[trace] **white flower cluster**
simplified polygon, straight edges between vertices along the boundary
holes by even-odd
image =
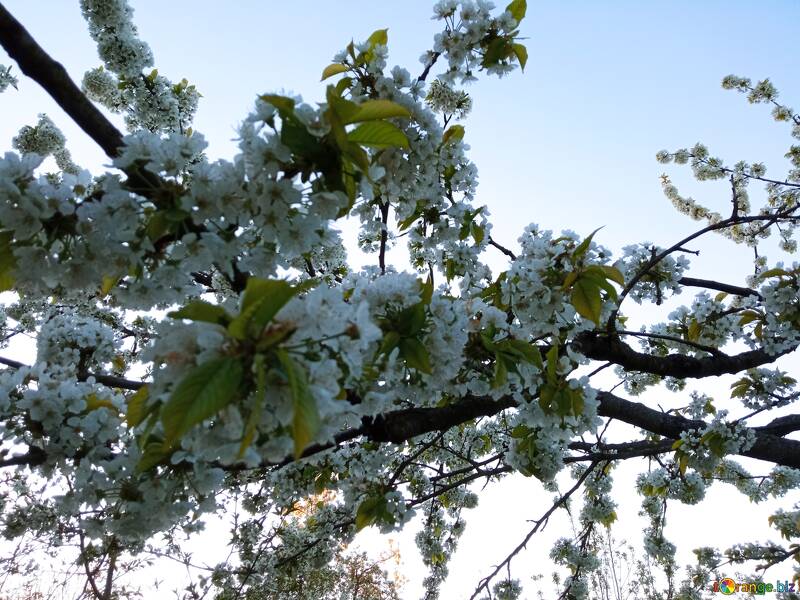
[[[797,325],[800,314],[800,299],[798,295],[797,280],[786,280],[782,278],[772,278],[767,280],[760,290],[763,297],[762,308],[765,316],[761,338],[759,341],[765,352],[776,355],[800,344],[800,329]],[[795,273],[800,273],[800,263],[793,263],[789,270]],[[780,269],[784,268],[783,263],[777,263],[776,268]]]
[[[126,125],[132,131],[144,129],[154,132],[184,132],[189,128],[196,110],[200,93],[184,79],[176,85],[153,70],[147,77],[141,72],[154,64],[151,48],[138,37],[137,29],[131,19],[133,10],[126,0],[81,0],[82,12],[89,25],[90,36],[97,42],[99,54],[105,65],[87,72],[83,80],[83,88],[88,97],[99,102],[114,112],[126,112]]]
[[[73,163],[70,152],[65,146],[66,140],[63,134],[46,115],[40,113],[38,122],[36,126],[24,126],[12,141],[12,146],[23,154],[31,153],[46,157],[51,155],[55,158],[57,166],[65,173],[75,174],[79,173],[79,167]]]
[[[588,580],[588,574],[600,567],[600,559],[596,554],[584,551],[572,540],[563,537],[555,542],[550,553],[550,558],[557,564],[568,567],[574,575],[567,577],[563,584],[565,589],[569,590],[569,597],[578,600],[585,600],[589,597]]]
[[[563,329],[574,322],[576,313],[562,289],[562,273],[572,269],[567,257],[578,240],[578,236],[572,232],[563,232],[561,237],[556,240],[550,230],[541,231],[536,225],[532,224],[526,227],[525,232],[519,239],[521,246],[521,252],[513,263],[503,284],[504,299],[512,308],[519,322],[519,334],[533,337],[552,336],[559,337]]]
[[[443,55],[448,62],[448,69],[440,78],[447,83],[452,83],[458,78],[462,83],[471,82],[477,79],[474,73],[484,67],[489,74],[504,75],[513,70],[515,65],[509,61],[503,61],[487,65],[483,63],[483,55],[477,51],[489,36],[501,34],[509,34],[515,30],[517,23],[509,11],[505,11],[497,17],[490,15],[495,5],[487,0],[439,0],[434,7],[434,19],[443,20],[446,25],[445,32],[436,35],[434,39],[433,52]],[[419,60],[426,65],[433,58],[427,52]]]
[[[671,294],[680,293],[681,289],[678,281],[689,266],[689,260],[681,254],[677,259],[670,256],[665,256],[656,264],[651,266],[630,292],[628,296],[639,304],[646,300],[660,305]],[[664,250],[647,242],[643,243],[624,247],[622,259],[615,264],[623,274],[625,281],[631,280],[648,266],[652,259]]]
[[[462,119],[468,115],[472,108],[472,100],[466,92],[454,89],[442,81],[437,79],[432,82],[430,86],[425,100],[434,111],[441,113],[447,117],[453,117],[456,119]]]
[[[0,93],[4,92],[10,85],[16,89],[17,89],[18,81],[16,77],[11,74],[11,67],[6,67],[0,63]]]
[[[705,475],[712,473],[724,456],[743,452],[751,448],[756,440],[754,431],[741,421],[730,422],[726,421],[727,410],[720,410],[714,414],[713,420],[700,430],[690,430],[682,432],[680,438],[682,442],[680,450],[688,455],[688,465]]]

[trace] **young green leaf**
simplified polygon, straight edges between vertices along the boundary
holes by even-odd
[[[264,355],[258,354],[254,357],[253,366],[256,376],[256,388],[253,394],[253,401],[251,409],[243,434],[237,458],[241,459],[252,442],[255,436],[256,430],[262,415],[262,408],[265,396],[266,384],[266,368]]]
[[[527,48],[522,44],[517,43],[513,43],[512,48],[515,54],[520,65],[522,71],[524,71],[528,59],[528,55]]]
[[[129,428],[137,427],[147,416],[150,411],[147,410],[147,402],[149,395],[148,386],[144,385],[127,398],[126,419]]]
[[[279,112],[282,118],[283,117],[294,112],[295,102],[292,98],[284,96],[272,94],[265,94],[260,96],[260,99],[274,106]]]
[[[387,512],[385,495],[379,496],[369,496],[360,503],[357,509],[355,522],[356,532],[379,521],[382,515]]]
[[[502,355],[499,351],[495,355],[495,359],[494,372],[492,382],[492,388],[497,389],[506,384],[508,375],[508,370]]]
[[[370,48],[374,47],[374,46],[379,44],[384,46],[388,44],[388,28],[376,30],[372,33],[367,40]]]
[[[204,420],[213,416],[237,398],[243,374],[242,364],[238,358],[227,356],[206,362],[193,368],[175,388],[167,402],[163,405],[160,415],[164,430],[166,444],[171,446],[190,429]]]
[[[370,121],[361,124],[354,130],[347,135],[348,140],[355,143],[378,148],[394,147],[409,148],[409,142],[407,136],[396,126],[391,123],[384,121]]]
[[[322,81],[337,74],[339,74],[347,71],[349,67],[346,65],[339,63],[332,63],[325,68],[322,73],[321,80]]]
[[[165,461],[172,453],[172,448],[161,442],[151,442],[145,445],[142,455],[136,466],[136,471],[142,473],[149,470]]]
[[[167,316],[176,319],[185,319],[194,321],[207,322],[226,326],[231,320],[231,316],[220,306],[212,304],[202,300],[195,300],[188,303],[183,307],[176,311],[169,312]]]
[[[590,246],[592,240],[594,236],[602,227],[600,227],[592,232],[589,236],[580,243],[573,252],[573,260],[577,262],[579,260],[583,258],[587,252]]]
[[[600,288],[592,281],[586,278],[581,278],[577,280],[572,289],[571,298],[571,302],[578,313],[585,318],[589,319],[599,325],[602,308],[602,299],[600,293]]]
[[[299,459],[304,451],[314,438],[320,427],[321,423],[316,401],[309,389],[307,378],[304,368],[295,361],[287,351],[278,348],[275,352],[288,379],[293,407],[293,416],[292,429],[294,441],[294,459]]]
[[[557,378],[557,373],[559,358],[559,352],[558,345],[556,342],[548,351],[546,356],[547,362],[547,379],[552,383],[556,382]]]
[[[11,243],[13,239],[13,232],[9,231],[2,231],[0,234],[0,292],[12,289],[15,281],[13,273],[16,267],[16,260]]]
[[[518,24],[523,20],[526,14],[527,6],[526,0],[513,0],[507,6],[505,10],[511,13],[512,16]]]
[[[120,277],[108,276],[103,276],[101,284],[100,294],[103,298],[110,293],[110,292],[119,281]],[[0,282],[0,288],[2,285]]]
[[[607,265],[595,265],[605,273],[606,278],[617,283],[623,287],[625,283],[623,274],[615,267]]]
[[[381,99],[367,101],[357,105],[357,110],[351,114],[345,115],[341,115],[344,124],[357,123],[359,122],[381,120],[396,117],[410,117],[410,112],[404,107],[392,101]]]
[[[266,326],[289,300],[301,290],[282,280],[261,279],[249,277],[242,297],[240,314],[233,319],[228,327],[228,332],[237,339],[244,339],[250,331],[258,332]]]
[[[400,353],[406,362],[407,366],[423,373],[430,374],[431,369],[429,353],[423,344],[416,338],[407,337],[400,339],[399,344]]]
[[[442,137],[442,143],[445,144],[452,139],[453,140],[460,140],[464,138],[465,133],[465,129],[463,125],[456,124],[449,127],[444,133]]]

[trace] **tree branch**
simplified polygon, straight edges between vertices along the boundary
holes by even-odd
[[[713,357],[694,357],[676,354],[664,356],[656,356],[635,351],[617,337],[593,332],[588,332],[578,335],[573,343],[576,349],[589,358],[601,361],[608,361],[621,366],[627,370],[644,372],[662,376],[670,376],[680,378],[701,378],[736,373],[772,362],[780,356],[787,354],[796,348],[791,348],[773,356],[761,350],[753,350],[734,355],[721,354]]]
[[[4,6],[0,3],[0,43],[10,57],[16,61],[21,71],[41,85],[63,110],[74,120],[76,124],[100,146],[109,157],[116,157],[123,143],[121,134],[82,92],[74,83],[63,66],[48,55]]]
[[[600,403],[597,413],[601,416],[614,418],[656,434],[675,440],[685,431],[704,429],[707,424],[703,421],[690,419],[654,410],[642,404],[620,398],[608,392],[598,392]],[[750,449],[739,452],[740,455],[758,459],[789,467],[800,468],[800,441],[779,437],[776,433],[796,431],[800,426],[800,415],[793,415],[790,420],[777,419],[766,426],[751,428],[756,435],[756,441]]]
[[[711,280],[702,279],[687,277],[682,277],[677,281],[681,285],[711,289],[744,297],[749,296],[754,296],[763,301],[763,298],[759,292],[753,289],[724,283]]]
[[[147,384],[145,382],[130,380],[125,378],[112,375],[99,374],[95,373],[87,373],[77,379],[84,381],[90,377],[93,377],[97,383],[108,387],[125,389],[135,391]],[[24,368],[28,366],[23,363],[8,358],[0,357],[0,363],[14,369]]]
[[[488,244],[494,247],[507,256],[512,260],[516,260],[516,256],[514,252],[502,245],[496,242],[490,235],[488,239]]]
[[[481,580],[478,586],[470,597],[470,600],[474,600],[483,589],[489,590],[488,585],[492,580],[521,550],[525,548],[534,534],[539,531],[553,513],[560,507],[564,505],[567,501],[583,484],[598,463],[592,462],[586,469],[573,486],[556,501],[552,505],[540,518],[536,520],[534,526],[526,535],[522,542],[509,553],[503,561],[494,567],[496,568],[486,577]]]

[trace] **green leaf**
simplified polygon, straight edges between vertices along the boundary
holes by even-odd
[[[145,445],[144,450],[140,459],[136,466],[136,471],[141,473],[145,472],[162,463],[172,454],[172,448],[161,442],[150,442]]]
[[[280,113],[281,117],[294,112],[295,102],[292,98],[280,95],[271,94],[260,95],[260,99],[274,106]]]
[[[570,288],[574,283],[577,280],[578,276],[581,272],[580,270],[574,270],[567,273],[562,286],[562,290],[566,290]]]
[[[592,233],[577,246],[572,255],[574,260],[577,261],[583,258],[587,252],[590,246],[592,240],[594,236],[602,227],[600,227],[592,232]]]
[[[357,166],[363,174],[368,174],[370,163],[370,158],[363,148],[356,143],[346,138],[348,141],[343,152],[345,156],[351,160],[353,164]],[[349,171],[349,165],[345,162],[345,169]]]
[[[617,300],[617,294],[616,290],[606,277],[605,272],[596,265],[589,265],[581,275],[581,277],[590,281],[600,288],[606,291],[610,298],[615,301]]]
[[[144,385],[127,398],[126,419],[129,428],[136,427],[146,418],[150,411],[147,408],[147,402],[149,395],[148,386]]]
[[[474,240],[476,244],[480,244],[483,240],[485,235],[485,230],[483,226],[478,225],[473,221],[471,224],[471,233]]]
[[[339,63],[334,63],[327,66],[322,72],[321,81],[333,76],[347,71],[349,66]]]
[[[160,416],[164,429],[166,445],[173,446],[177,440],[194,426],[213,416],[237,398],[243,374],[242,364],[238,358],[227,356],[198,365],[185,376],[173,391],[169,399],[162,407]]]
[[[253,367],[256,374],[256,388],[253,394],[253,404],[245,426],[237,458],[241,459],[252,442],[254,438],[261,416],[263,403],[265,398],[266,386],[266,369],[264,357],[261,353],[254,356]]]
[[[9,231],[2,231],[0,234],[0,292],[12,289],[15,282],[15,278],[12,274],[16,267],[16,259],[13,253],[12,243],[13,237],[13,232]]]
[[[579,278],[572,288],[571,301],[577,312],[583,317],[591,320],[598,325],[600,324],[600,319],[602,308],[602,299],[600,293],[600,288],[593,282],[585,278]]]
[[[231,322],[228,327],[228,331],[235,339],[243,339],[247,337],[248,331],[260,332],[274,317],[283,306],[301,290],[292,286],[286,281],[282,280],[262,279],[250,277],[247,282],[242,298],[240,313]]]
[[[528,59],[528,55],[527,48],[522,44],[517,43],[513,43],[512,48],[515,54],[520,65],[522,71],[524,71]]]
[[[421,331],[425,324],[426,318],[426,310],[425,303],[421,301],[410,306],[402,310],[397,317],[397,328],[400,333],[405,336],[415,336]]]
[[[171,224],[164,211],[156,211],[150,218],[145,226],[146,234],[151,241],[156,241],[162,237],[170,230]]]
[[[340,97],[345,90],[350,88],[354,80],[350,77],[342,77],[336,84],[335,91]]]
[[[559,358],[559,352],[558,345],[556,342],[548,351],[546,356],[547,360],[547,379],[551,382],[557,381],[557,374]]]
[[[507,381],[508,371],[507,367],[503,359],[502,354],[498,352],[495,355],[495,359],[494,372],[492,382],[492,388],[497,389],[505,385]]]
[[[503,350],[521,358],[526,362],[533,364],[541,368],[543,366],[540,351],[533,345],[523,340],[510,338],[502,341],[498,344]]]
[[[403,117],[407,118],[411,116],[409,111],[404,107],[392,101],[381,99],[367,101],[357,105],[357,110],[353,113],[349,115],[341,115],[344,123],[345,124],[379,120],[396,117]]]
[[[426,305],[430,304],[432,299],[434,288],[433,273],[431,272],[425,282],[421,284],[420,294],[421,302]]]
[[[519,23],[523,20],[526,14],[527,6],[526,0],[513,0],[507,6],[505,10],[511,13],[512,17]]]
[[[701,327],[696,319],[692,318],[687,328],[686,338],[688,341],[695,342],[699,339],[701,332]]]
[[[313,157],[317,155],[322,147],[320,140],[309,133],[305,124],[292,114],[288,114],[283,117],[281,128],[281,142],[289,148],[295,155],[305,157]]]
[[[715,297],[715,302],[721,302],[728,296],[728,292],[719,292]]]
[[[385,334],[380,347],[379,352],[381,354],[389,354],[396,348],[400,341],[400,334],[395,331],[390,331]]]
[[[349,100],[342,98],[336,87],[329,85],[326,91],[326,98],[328,105],[329,111],[335,118],[331,119],[329,114],[329,120],[338,122],[339,125],[343,127],[346,124],[351,122],[350,119],[358,113],[359,109],[359,105]]]
[[[741,313],[741,315],[738,325],[742,326],[756,320],[760,319],[762,315],[756,311],[748,310]]]
[[[449,127],[444,133],[442,139],[442,143],[445,144],[452,139],[453,140],[460,140],[464,138],[465,133],[465,129],[462,125],[456,124]]]
[[[557,414],[562,417],[569,416],[572,412],[572,397],[569,388],[559,388],[554,395],[553,401],[555,401],[557,408]]]
[[[623,274],[615,267],[607,265],[595,265],[605,273],[606,278],[617,283],[623,287],[625,283]]]
[[[396,126],[391,123],[384,121],[372,121],[363,123],[347,135],[347,139],[351,142],[378,148],[395,147],[409,148],[409,141],[406,135]]]
[[[412,368],[420,372],[427,374],[431,374],[431,369],[429,353],[423,344],[418,339],[408,337],[400,339],[399,344],[400,354],[404,359],[408,367]]]
[[[388,28],[376,30],[372,33],[367,40],[367,42],[371,48],[379,44],[384,46],[388,44]]]
[[[685,474],[688,466],[689,456],[685,453],[681,453],[679,460],[679,470],[681,475]]]
[[[108,295],[111,290],[119,281],[120,277],[108,276],[103,276],[101,286],[100,293],[103,298]]]
[[[762,279],[777,277],[786,276],[790,276],[790,273],[783,269],[779,268],[773,268],[760,273],[759,277]]]
[[[552,401],[555,389],[554,385],[546,384],[540,388],[539,393],[539,404],[541,408],[545,414],[550,414],[551,410],[550,406]]]
[[[202,300],[195,300],[188,303],[183,307],[176,311],[171,312],[166,316],[177,319],[184,319],[219,324],[225,326],[231,321],[231,316],[220,306],[212,304]]]
[[[496,37],[490,41],[485,49],[481,65],[485,68],[491,67],[508,58],[514,51],[510,41],[505,37]]]
[[[356,532],[364,528],[377,522],[386,511],[387,513],[385,496],[372,496],[368,497],[361,502],[357,509],[355,522]]]
[[[569,388],[572,397],[571,400],[571,407],[573,416],[578,416],[582,415],[585,407],[585,402],[583,392],[582,390]]]
[[[300,365],[283,349],[276,349],[275,353],[281,364],[288,380],[293,403],[293,418],[292,429],[294,441],[294,459],[299,459],[318,431],[321,423],[316,401],[310,392],[304,368]]]

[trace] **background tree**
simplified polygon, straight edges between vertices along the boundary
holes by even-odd
[[[771,522],[789,544],[744,544],[721,554],[705,549],[698,556],[704,573],[682,579],[665,526],[668,502],[697,503],[711,483],[727,481],[756,502],[783,495],[800,484],[800,442],[787,436],[800,429],[800,417],[786,409],[797,399],[796,381],[776,363],[800,344],[799,266],[759,255],[759,241],[775,231],[786,254],[795,252],[800,149],[790,146],[788,174],[772,180],[759,162],[727,164],[700,145],[657,155],[662,162],[689,163],[697,180],[723,179],[731,186],[724,214],[682,195],[665,174],[664,191],[677,208],[705,225],[666,248],[640,242],[615,254],[598,243],[601,232],[584,236],[525,227],[517,253],[493,237],[487,208],[476,204],[476,173],[464,142],[470,97],[456,87],[484,74],[504,74],[528,61],[518,28],[527,11],[523,0],[496,11],[486,2],[439,1],[433,11],[443,26],[416,77],[403,68],[386,69],[388,32],[378,29],[361,44],[350,43],[322,73],[325,101],[312,106],[295,97],[264,93],[240,128],[240,153],[231,161],[208,162],[203,137],[190,128],[200,93],[186,80],[175,83],[159,73],[124,0],[82,0],[81,5],[103,65],[86,73],[80,90],[6,9],[0,6],[0,42],[23,74],[40,84],[113,161],[113,170],[93,177],[74,162],[60,129],[45,115],[19,132],[0,164],[0,288],[15,294],[4,309],[7,342],[24,333],[37,339],[35,364],[1,358],[2,466],[9,470],[2,507],[3,535],[12,540],[28,534],[46,546],[72,548],[85,574],[86,593],[105,600],[125,594],[119,576],[140,557],[159,552],[180,556],[181,536],[199,533],[203,518],[239,503],[230,559],[210,569],[194,593],[228,598],[269,592],[271,583],[326,574],[337,551],[362,527],[399,528],[418,512],[425,524],[416,539],[427,567],[426,598],[435,598],[476,496],[468,484],[519,472],[556,491],[556,476],[569,465],[573,482],[542,513],[517,547],[478,583],[473,596],[516,598],[521,591],[510,575],[510,562],[556,511],[583,497],[574,535],[557,541],[550,556],[569,573],[559,592],[566,598],[587,598],[592,575],[600,566],[591,540],[618,518],[610,492],[615,464],[648,458],[636,486],[649,522],[643,548],[668,582],[661,597],[697,597],[722,560],[769,566],[798,557],[798,507],[776,510]],[[692,241],[713,232],[757,249],[752,276],[745,282],[724,282],[687,275]],[[680,410],[663,411],[615,394],[618,384],[635,396],[660,383],[680,394],[689,380],[733,374],[736,380],[724,402],[694,393]],[[772,83],[730,76],[722,84],[773,107],[773,116],[800,138],[800,117],[779,101]],[[360,248],[375,253],[375,267],[357,273],[348,266],[337,219],[358,219]],[[299,526],[289,527],[284,517],[299,500],[324,492],[334,495]],[[397,272],[387,262],[387,251],[402,237],[407,238],[411,272]],[[662,316],[657,308],[683,288],[701,288],[691,303]],[[123,115],[130,134],[124,137],[90,101]],[[767,474],[750,475],[735,456],[759,459],[773,465]],[[508,268],[494,274],[481,260],[485,250],[507,256]],[[751,207],[749,185],[764,184],[764,206]],[[640,325],[629,301],[654,306]],[[0,86],[23,85],[3,66]]]

